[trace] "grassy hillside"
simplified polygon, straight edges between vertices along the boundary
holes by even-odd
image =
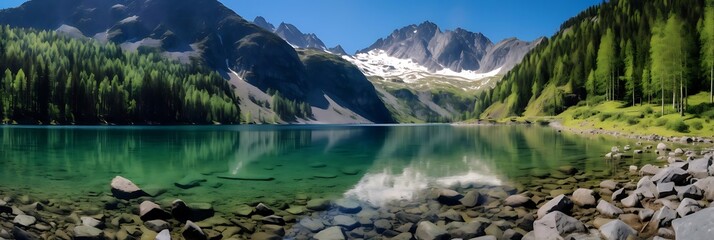
[[[592,104],[601,101],[621,101],[630,106],[665,102],[666,111],[685,113],[693,104],[687,101],[689,95],[704,90],[709,91],[714,80],[714,0],[612,0],[590,8],[562,24],[560,31],[532,51],[492,89],[481,95],[477,104],[483,106],[475,109],[475,116],[495,119],[518,116],[526,117],[556,115],[572,106]]]

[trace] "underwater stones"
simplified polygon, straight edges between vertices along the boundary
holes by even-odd
[[[332,223],[334,225],[342,227],[348,230],[351,230],[359,226],[359,223],[353,218],[349,216],[343,215],[339,215],[335,217],[334,216]]]
[[[205,182],[207,181],[201,174],[197,173],[193,172],[195,173],[190,173],[181,179],[174,183],[177,187],[184,189],[188,189],[199,186],[201,182]]]
[[[616,217],[620,214],[625,213],[620,209],[608,202],[604,200],[599,200],[598,204],[596,208],[602,215],[609,217]]]
[[[323,168],[327,166],[327,164],[323,162],[317,162],[309,164],[309,167],[314,168]]]
[[[163,230],[169,229],[169,231],[171,227],[170,223],[167,222],[163,220],[152,220],[144,222],[144,226],[151,230],[155,232],[160,232]]]
[[[172,214],[173,218],[181,222],[184,222],[191,219],[191,210],[186,204],[186,203],[179,199],[177,199],[172,202],[171,212],[171,216]]]
[[[101,228],[103,224],[102,222],[92,217],[88,216],[84,216],[80,217],[82,224],[82,225],[87,226],[98,228]]]
[[[563,236],[573,233],[584,233],[588,231],[585,225],[576,219],[558,211],[553,211],[542,217],[534,222],[534,235],[535,239],[562,239]]]
[[[105,239],[103,230],[98,229],[93,227],[87,226],[78,226],[73,229],[73,239],[78,240],[96,240]]]
[[[121,176],[117,176],[113,178],[110,184],[112,193],[114,197],[127,200],[137,198],[147,194],[143,191],[135,184],[131,181]]]
[[[255,208],[253,211],[253,213],[263,216],[267,216],[271,215],[275,213],[271,208],[266,205],[262,203],[259,203]]]
[[[355,214],[361,211],[362,209],[358,202],[352,200],[346,199],[340,199],[335,202],[335,204],[338,208],[340,212],[350,214]]]
[[[451,206],[460,204],[459,200],[464,197],[461,194],[453,190],[447,189],[441,189],[437,190],[437,195],[438,193],[436,200],[440,203],[442,204]]]
[[[320,172],[322,173],[317,173],[313,174],[313,177],[319,179],[330,179],[337,178],[338,175],[334,173],[326,172]]]
[[[481,198],[480,193],[476,190],[471,190],[465,194],[463,198],[459,199],[459,201],[463,206],[468,207],[474,207],[480,204],[481,203],[480,198]]]
[[[404,212],[399,212],[395,214],[395,216],[399,221],[404,222],[412,223],[416,223],[421,220],[421,217],[419,215],[406,213]]]
[[[343,231],[340,227],[336,226],[332,226],[334,227],[327,228],[319,232],[312,237],[316,239],[317,240],[342,240],[346,239],[346,237]]]
[[[13,219],[13,223],[23,226],[28,227],[30,226],[36,222],[36,218],[32,216],[21,214],[19,215],[18,215]]]
[[[707,208],[695,213],[694,213],[682,218],[674,220],[672,223],[673,228],[676,235],[676,239],[712,239],[712,229],[714,229],[714,218],[711,217],[714,215],[714,208]]]
[[[610,240],[625,240],[632,236],[636,236],[638,232],[620,220],[614,220],[600,227],[600,232],[605,239]]]
[[[236,175],[230,174],[223,174],[221,175],[217,175],[217,178],[231,180],[253,181],[271,181],[275,180],[275,178],[271,176],[267,175],[247,174]]]
[[[374,226],[377,232],[381,234],[384,231],[392,229],[393,225],[391,224],[389,220],[384,219],[380,219],[374,222]]]
[[[285,221],[283,218],[283,217],[275,215],[269,215],[271,216],[267,216],[260,218],[261,222],[265,224],[283,225],[285,225]]]
[[[343,167],[339,169],[340,172],[345,175],[350,175],[350,176],[359,174],[361,171],[360,169],[351,167]]]
[[[569,175],[573,175],[578,172],[576,168],[572,166],[566,165],[567,166],[562,166],[558,168],[558,171],[564,174]]]
[[[158,219],[162,220],[166,220],[171,218],[171,214],[170,214],[162,209],[159,205],[150,201],[144,201],[139,205],[139,210],[140,214],[139,215],[142,221],[156,220]]]
[[[295,215],[299,215],[303,214],[306,210],[307,209],[303,206],[294,206],[287,208],[285,211],[291,214]]]
[[[271,233],[263,232],[257,232],[253,234],[252,234],[250,238],[250,239],[257,240],[279,240],[283,239],[283,238],[277,235]]]
[[[306,208],[310,210],[317,211],[323,211],[328,209],[329,208],[331,204],[330,200],[324,199],[312,199],[307,202]]]
[[[572,194],[572,201],[577,205],[583,207],[591,207],[595,206],[596,202],[599,197],[599,195],[592,190],[589,189],[579,188]]]
[[[561,194],[548,202],[539,208],[537,212],[538,218],[541,218],[547,214],[554,211],[566,212],[570,212],[573,207],[573,203],[569,198],[564,195]]]
[[[187,240],[207,240],[207,237],[202,229],[194,223],[192,221],[188,220],[182,229],[181,233],[183,237]]]
[[[415,233],[416,239],[421,240],[441,240],[450,239],[448,232],[443,228],[436,225],[428,221],[422,221],[418,223],[417,228]]]
[[[321,220],[307,217],[302,219],[301,219],[298,224],[303,227],[314,233],[322,230],[326,227],[325,226]]]

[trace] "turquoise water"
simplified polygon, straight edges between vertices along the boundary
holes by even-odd
[[[603,155],[614,145],[635,144],[628,141],[596,136],[583,136],[558,132],[554,129],[534,126],[377,125],[338,125],[308,126],[220,126],[146,127],[0,127],[0,190],[43,197],[69,199],[109,192],[109,183],[114,176],[120,175],[132,180],[141,187],[167,190],[158,199],[180,198],[189,201],[212,202],[218,209],[230,207],[241,202],[288,202],[298,194],[319,197],[338,198],[346,195],[379,204],[389,200],[414,198],[419,191],[430,187],[478,184],[524,186],[564,165],[572,165],[581,171],[605,178],[624,166],[640,165],[651,160],[634,158],[616,162],[603,160]],[[206,180],[199,186],[188,189],[178,188],[173,184],[188,175]]]

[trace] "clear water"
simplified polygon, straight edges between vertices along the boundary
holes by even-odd
[[[480,184],[524,186],[564,165],[570,165],[604,179],[615,171],[631,164],[640,165],[652,160],[635,158],[618,161],[605,161],[602,156],[614,145],[634,144],[630,141],[599,136],[584,136],[558,132],[554,129],[535,126],[388,125],[384,126],[342,125],[321,126],[230,126],[136,127],[0,127],[0,190],[49,198],[69,199],[109,192],[109,183],[114,176],[120,175],[132,180],[141,187],[163,188],[167,190],[159,199],[180,198],[189,201],[211,202],[219,210],[230,210],[235,204],[259,201],[288,202],[300,193],[313,197],[338,198],[347,195],[377,204],[390,200],[414,198],[416,193],[429,187]],[[199,186],[189,189],[177,188],[173,183],[187,175],[195,175],[207,180]],[[273,178],[269,181],[240,180],[219,178],[225,176],[258,179]]]

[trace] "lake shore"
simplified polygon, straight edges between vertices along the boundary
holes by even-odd
[[[562,166],[546,173],[534,173],[532,180],[519,183],[504,182],[497,184],[457,184],[450,187],[427,188],[410,201],[393,201],[380,205],[351,198],[325,199],[300,193],[286,201],[238,201],[229,209],[218,208],[210,203],[178,200],[174,198],[160,198],[161,190],[134,184],[127,178],[104,179],[107,189],[65,199],[28,193],[20,189],[0,189],[0,239],[170,239],[312,239],[443,239],[447,238],[516,239],[542,239],[554,236],[597,239],[614,234],[635,235],[639,238],[648,239],[656,236],[671,240],[678,232],[672,224],[686,218],[709,204],[711,192],[709,184],[711,151],[700,145],[680,143],[681,149],[671,146],[660,147],[656,142],[615,146],[608,152],[602,152],[602,161],[606,161],[610,169],[594,171],[573,166]],[[654,165],[634,165],[632,160],[644,157],[661,159]],[[195,184],[191,179],[177,182],[179,188]],[[659,195],[659,188],[667,187],[671,184],[672,189],[664,189],[666,195]]]

